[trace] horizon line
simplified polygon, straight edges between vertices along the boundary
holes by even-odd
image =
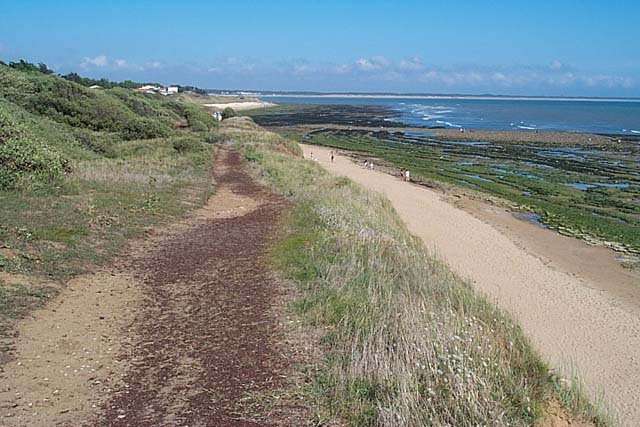
[[[496,100],[539,100],[562,101],[592,101],[615,102],[640,102],[640,97],[571,96],[551,95],[523,95],[489,94],[445,93],[428,93],[394,92],[328,91],[291,91],[223,89],[206,89],[207,93],[211,94],[226,95],[253,95],[257,96],[290,97],[340,98],[394,98],[417,99],[473,99]]]

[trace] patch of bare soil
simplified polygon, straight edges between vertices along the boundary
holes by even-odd
[[[570,416],[558,401],[551,401],[547,408],[547,414],[541,423],[541,427],[594,427],[594,423]]]
[[[21,322],[18,338],[11,346],[15,348],[12,360],[0,366],[0,426],[38,426],[75,425],[74,420],[87,417],[97,412],[99,396],[107,393],[120,379],[119,373],[124,369],[113,358],[121,349],[123,341],[119,334],[130,325],[141,295],[133,277],[123,273],[100,272],[79,277],[69,282],[63,292],[44,308],[33,313],[31,318]],[[26,284],[33,280],[17,276],[10,278]]]
[[[236,152],[221,150],[217,162],[215,178],[220,188],[206,208],[199,212],[192,224],[131,259],[131,272],[143,285],[147,297],[136,318],[136,341],[128,344],[121,354],[122,360],[130,360],[130,366],[123,383],[103,406],[104,414],[94,423],[99,425],[140,426],[177,425],[202,426],[254,426],[271,424],[253,417],[243,409],[242,399],[251,394],[275,388],[282,383],[283,360],[279,352],[279,339],[282,333],[271,309],[280,291],[275,279],[259,261],[274,238],[279,216],[285,205],[284,200],[264,190],[244,171],[240,155]]]
[[[11,259],[17,257],[18,255],[16,251],[12,249],[8,248],[4,248],[0,247],[0,256],[3,256],[9,259]]]

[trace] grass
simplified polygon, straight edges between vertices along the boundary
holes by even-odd
[[[284,222],[285,236],[273,247],[272,260],[274,266],[300,287],[301,295],[291,308],[307,326],[325,331],[322,342],[325,358],[323,369],[312,377],[309,401],[322,402],[315,410],[318,420],[340,420],[354,426],[493,425],[532,425],[544,419],[549,403],[555,400],[568,403],[566,411],[601,424],[606,422],[578,391],[563,386],[549,371],[514,321],[477,294],[445,265],[426,251],[421,242],[410,235],[387,200],[344,179],[331,177],[315,164],[291,155],[290,142],[277,135],[249,126],[245,120],[244,129],[224,129],[226,138],[245,150],[247,157],[272,187],[292,200],[294,205]]]
[[[0,339],[11,336],[16,321],[51,296],[72,276],[89,271],[107,262],[129,239],[138,235],[147,228],[176,218],[204,202],[212,190],[210,172],[214,147],[209,142],[217,122],[197,104],[176,99],[142,95],[120,88],[96,92],[57,77],[16,71],[0,66],[0,81],[11,83],[0,90],[0,158],[7,161],[0,164],[0,246],[6,255],[0,254],[0,270],[8,279],[0,284]],[[18,277],[21,284],[11,283],[10,277]]]

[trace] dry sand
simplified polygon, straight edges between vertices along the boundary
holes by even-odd
[[[225,108],[229,107],[237,111],[248,110],[268,107],[276,105],[272,103],[263,101],[248,101],[246,102],[240,102],[218,103],[213,103],[203,104],[207,107],[222,110]]]
[[[307,158],[312,151],[322,166],[332,173],[348,177],[369,189],[383,193],[391,202],[412,233],[423,239],[426,245],[437,253],[456,271],[497,304],[513,314],[542,355],[556,368],[568,375],[577,370],[593,397],[601,396],[612,410],[619,416],[623,425],[633,426],[640,425],[640,340],[640,315],[632,300],[625,300],[593,283],[591,275],[582,276],[562,269],[562,263],[550,263],[546,253],[533,253],[508,234],[447,202],[440,193],[404,182],[386,173],[366,170],[346,157],[337,155],[334,163],[329,162],[329,149],[315,146],[302,146]]]

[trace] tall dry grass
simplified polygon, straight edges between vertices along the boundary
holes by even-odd
[[[222,129],[225,138],[243,148],[268,183],[295,202],[287,222],[288,234],[274,249],[274,263],[299,284],[304,292],[294,308],[305,321],[326,331],[326,366],[314,380],[314,390],[321,398],[326,417],[339,417],[352,425],[399,426],[533,425],[544,417],[547,404],[553,400],[569,402],[571,393],[562,387],[532,348],[515,322],[475,292],[408,232],[387,200],[342,178],[331,177],[315,164],[286,152],[296,152],[290,143],[277,135],[246,125],[241,129]],[[602,423],[590,404],[566,409],[576,415]]]

